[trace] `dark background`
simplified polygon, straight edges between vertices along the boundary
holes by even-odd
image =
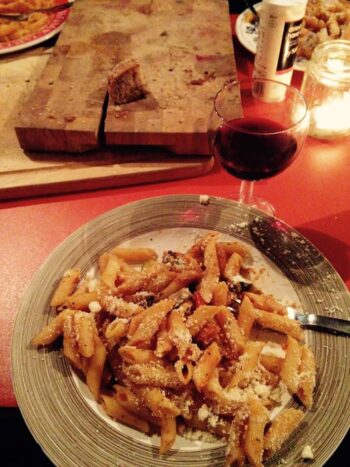
[[[239,13],[248,7],[248,5],[253,5],[260,2],[260,0],[245,0],[247,1],[241,0],[229,0],[229,5],[230,13]]]
[[[0,456],[0,464],[4,467],[52,467],[53,465],[45,455],[30,433],[20,413],[19,409],[13,408],[0,408],[0,427],[1,431]],[[343,442],[329,462],[324,465],[327,467],[344,467],[349,465],[350,452],[349,448],[350,438],[349,432]],[[305,462],[305,467],[314,463]]]

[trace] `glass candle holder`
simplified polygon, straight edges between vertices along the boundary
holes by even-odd
[[[350,134],[350,41],[346,40],[334,40],[319,44],[315,49],[304,75],[301,90],[308,104],[310,115],[309,135],[317,139],[330,140],[346,137]]]

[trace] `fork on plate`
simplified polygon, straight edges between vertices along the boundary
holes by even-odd
[[[306,314],[298,313],[294,308],[287,306],[287,314],[290,319],[294,319],[299,321],[302,325],[313,328],[317,328],[321,330],[350,335],[350,321],[341,319],[312,314]]]

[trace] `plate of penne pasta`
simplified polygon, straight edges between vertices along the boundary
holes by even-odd
[[[0,55],[20,51],[38,45],[54,36],[60,32],[69,14],[69,9],[61,11],[48,13],[44,12],[34,12],[29,15],[27,19],[19,21],[5,18],[0,18]],[[65,0],[20,0],[16,1],[4,1],[0,6],[0,13],[8,14],[19,13],[26,13],[31,10],[41,8],[48,8],[65,3]]]
[[[340,443],[348,427],[346,388],[349,381],[349,341],[344,337],[307,331],[287,315],[287,307],[292,306],[301,312],[336,315],[350,309],[349,293],[333,267],[309,241],[283,222],[226,199],[194,195],[180,195],[145,199],[110,211],[78,229],[53,252],[37,273],[24,298],[15,322],[12,349],[13,384],[18,403],[28,427],[47,455],[57,465],[185,466],[238,465],[303,465],[302,452],[306,445],[314,455],[314,465],[323,465]]]

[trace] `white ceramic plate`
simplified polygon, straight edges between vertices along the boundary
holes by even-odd
[[[250,9],[246,9],[237,17],[235,29],[237,37],[240,43],[248,50],[255,55],[256,50],[258,35],[258,23],[251,24],[247,19],[247,15],[250,13]],[[308,61],[302,58],[301,59],[297,58],[294,64],[294,69],[301,71],[304,71]],[[254,6],[257,11],[258,12],[261,7],[261,3],[254,4]]]
[[[295,302],[302,310],[348,318],[350,314],[350,296],[338,274],[316,248],[294,230],[278,219],[268,217],[232,201],[212,197],[208,206],[201,205],[197,195],[178,195],[147,199],[123,206],[108,212],[83,226],[66,239],[51,255],[36,274],[25,296],[18,312],[14,328],[12,346],[12,366],[14,390],[22,414],[34,437],[54,464],[68,466],[85,465],[102,466],[107,465],[135,467],[203,467],[224,465],[225,449],[221,444],[195,443],[179,438],[170,453],[162,457],[158,453],[159,439],[155,437],[149,439],[129,428],[108,419],[94,402],[86,387],[72,371],[58,347],[38,349],[31,347],[30,342],[40,329],[52,319],[54,312],[48,305],[57,282],[67,268],[79,265],[84,273],[95,264],[99,255],[118,243],[151,245],[159,251],[166,249],[185,249],[202,230],[217,230],[224,236],[233,237],[249,244],[253,250],[254,266],[265,268],[261,286],[267,292],[273,293],[277,298]],[[347,337],[307,331],[307,339],[316,356],[318,369],[314,408],[306,413],[301,425],[279,452],[266,465],[276,465],[282,457],[288,465],[302,466],[301,453],[304,444],[311,444],[315,455],[314,466],[323,466],[340,443],[348,428],[350,415],[347,409],[349,403],[350,341]]]
[[[8,42],[0,43],[0,55],[9,53],[16,52],[26,49],[39,44],[49,39],[59,33],[63,27],[64,24],[69,15],[70,9],[67,9],[62,11],[51,14],[48,22],[40,29],[36,32],[27,36],[14,40]],[[66,0],[56,0],[56,4],[66,3]]]

